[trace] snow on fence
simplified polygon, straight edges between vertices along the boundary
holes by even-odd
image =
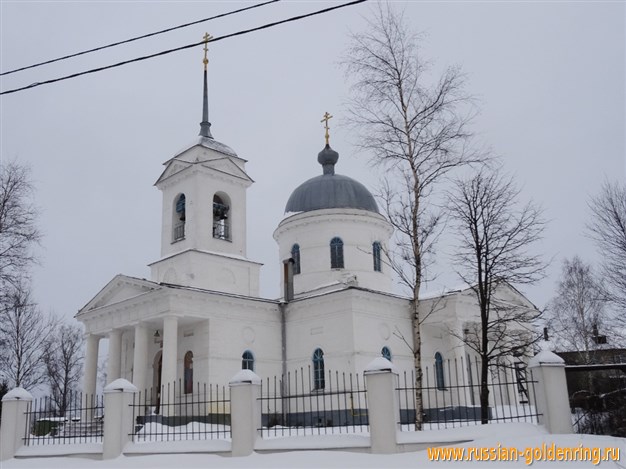
[[[158,389],[149,389],[136,393],[133,398],[132,406],[134,427],[130,434],[133,442],[175,441],[188,440],[231,439],[230,424],[230,399],[229,390],[224,386],[196,383],[195,386],[184,385],[179,381],[162,386]]]
[[[310,367],[306,371],[302,368],[278,377],[268,378],[261,382],[261,391],[262,427],[258,429],[262,437],[319,435],[326,434],[369,433],[367,390],[363,377],[357,374],[333,372],[312,373]]]
[[[424,367],[421,390],[423,405],[423,430],[451,428],[481,424],[480,389],[480,363],[454,359]],[[537,381],[533,379],[532,371],[518,365],[506,367],[494,367],[490,372],[488,384],[489,394],[489,406],[487,410],[487,418],[490,423],[519,422],[538,423],[540,415],[537,410],[535,387]],[[399,378],[399,386],[396,388],[400,410],[399,421],[404,431],[414,430],[415,412],[415,373],[404,372]]]
[[[24,444],[28,446],[49,444],[101,443],[103,436],[103,427],[104,407],[103,396],[91,395],[75,392],[71,392],[64,398],[42,397],[29,402],[25,415]]]

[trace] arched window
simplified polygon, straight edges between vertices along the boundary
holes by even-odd
[[[380,242],[376,241],[375,241],[372,246],[373,258],[373,263],[374,271],[378,272],[382,272],[381,257],[381,246]]]
[[[184,357],[184,393],[187,394],[193,393],[193,354],[191,351],[187,351]]]
[[[331,268],[344,268],[343,247],[343,241],[339,237],[335,237],[331,240],[330,245]]]
[[[291,249],[291,256],[294,261],[293,271],[294,275],[296,274],[300,274],[301,272],[300,249],[300,247],[298,244],[294,244]]]
[[[231,240],[231,236],[229,218],[228,216],[230,208],[230,202],[225,194],[220,194],[222,195],[215,194],[213,198],[213,237],[218,239]]]
[[[251,351],[247,350],[242,354],[242,369],[254,371],[254,357]]]
[[[435,352],[435,372],[436,388],[439,390],[445,390],[445,379],[443,365],[443,357],[439,352]]]
[[[390,349],[386,346],[385,346],[381,349],[381,353],[382,357],[383,357],[390,361],[392,360],[392,355]]]
[[[316,390],[325,388],[324,360],[324,355],[322,349],[318,348],[314,351],[313,358],[313,366],[314,388]]]
[[[185,235],[186,204],[186,199],[184,194],[180,194],[176,199],[175,202],[173,222],[173,242],[178,241],[184,239]]]

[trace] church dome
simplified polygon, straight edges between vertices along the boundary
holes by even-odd
[[[318,162],[323,166],[323,174],[306,181],[295,189],[287,201],[285,212],[305,212],[322,209],[347,208],[360,209],[379,213],[375,199],[365,186],[352,178],[334,173],[334,166],[338,159],[339,154],[328,145],[318,154]]]

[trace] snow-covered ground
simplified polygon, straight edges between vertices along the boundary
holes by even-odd
[[[122,456],[116,459],[104,461],[95,461],[87,459],[62,457],[56,458],[13,459],[2,463],[2,469],[23,468],[46,468],[55,469],[92,468],[96,469],[113,468],[314,468],[343,468],[347,467],[372,468],[448,467],[452,465],[493,468],[529,467],[523,457],[516,462],[494,461],[453,462],[429,461],[427,451],[423,451],[386,455],[371,454],[342,451],[314,450],[316,451],[297,451],[257,454],[241,458],[224,457],[210,454],[165,454],[142,456]],[[419,439],[435,433],[449,441],[471,435],[476,438],[473,442],[454,446],[467,448],[474,447],[488,448],[507,447],[515,447],[519,449],[554,444],[558,447],[619,448],[622,462],[602,462],[597,466],[591,461],[559,462],[534,461],[530,467],[560,467],[571,468],[596,467],[626,467],[626,439],[585,435],[549,435],[540,427],[522,423],[520,424],[500,424],[460,429],[442,430],[438,432],[423,432],[414,435]]]

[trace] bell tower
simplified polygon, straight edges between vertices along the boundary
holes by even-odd
[[[205,33],[204,61],[203,109],[199,137],[184,149],[164,163],[165,169],[154,185],[162,192],[161,259],[150,264],[152,280],[162,283],[167,283],[258,297],[260,264],[246,259],[246,190],[253,182],[245,170],[246,160],[242,159],[228,146],[214,139],[209,120],[208,93],[208,43],[212,38]]]

